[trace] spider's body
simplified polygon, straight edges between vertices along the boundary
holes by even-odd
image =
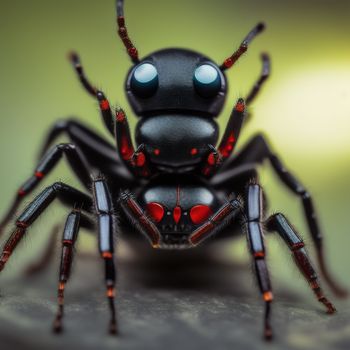
[[[143,211],[147,213],[154,223],[159,233],[158,241],[152,242],[154,246],[167,249],[180,249],[193,247],[196,243],[191,240],[197,229],[213,215],[222,205],[226,204],[224,200],[219,198],[217,192],[207,184],[195,177],[186,175],[176,176],[163,175],[156,178],[149,182],[146,187],[142,188],[136,199]],[[142,226],[139,230],[143,231]]]
[[[56,198],[73,209],[68,217],[62,239],[62,255],[59,278],[58,299],[59,307],[53,330],[62,331],[62,323],[65,286],[69,278],[75,242],[80,227],[96,230],[92,215],[98,218],[99,249],[105,264],[105,278],[111,314],[110,331],[116,333],[117,327],[114,303],[115,288],[114,235],[120,233],[120,227],[113,217],[116,210],[127,229],[133,227],[148,239],[154,248],[179,249],[193,247],[214,236],[234,235],[239,224],[245,228],[259,286],[265,305],[265,337],[270,339],[272,334],[269,322],[270,306],[273,298],[265,257],[264,230],[275,231],[282,237],[292,252],[296,263],[320,302],[326,306],[329,313],[335,312],[333,305],[324,297],[316,274],[306,253],[302,239],[283,214],[278,213],[266,219],[262,188],[258,185],[257,166],[268,159],[282,182],[301,199],[311,234],[317,249],[321,269],[327,281],[336,293],[343,294],[342,290],[335,285],[327,271],[323,260],[322,239],[310,194],[282,164],[262,135],[257,135],[238,154],[234,152],[246,114],[246,108],[254,99],[269,74],[270,67],[268,55],[262,55],[263,67],[261,76],[246,99],[238,99],[233,109],[222,138],[218,144],[218,126],[214,119],[221,112],[227,93],[227,80],[224,71],[232,66],[247,49],[250,43],[265,27],[259,23],[247,36],[236,51],[220,66],[202,54],[185,49],[169,49],[157,51],[141,60],[126,30],[122,0],[117,0],[119,34],[133,63],[126,80],[126,92],[131,106],[139,119],[136,128],[136,150],[133,145],[126,114],[118,107],[114,115],[104,93],[90,84],[85,75],[77,54],[71,54],[71,60],[83,86],[98,101],[104,124],[115,139],[117,148],[78,121],[66,120],[57,123],[49,133],[42,152],[42,158],[31,177],[21,186],[9,211],[0,224],[0,231],[8,222],[25,196],[31,193],[64,155],[89,195],[77,190],[68,185],[57,182],[43,190],[18,217],[15,230],[5,244],[0,259],[0,272],[30,226]],[[70,143],[57,145],[50,150],[47,149],[61,133],[69,137]]]

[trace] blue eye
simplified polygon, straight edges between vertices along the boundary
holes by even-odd
[[[217,70],[214,66],[208,64],[204,64],[196,68],[193,79],[195,90],[203,97],[212,97],[216,95],[219,91],[221,86],[221,80],[219,74]]]
[[[157,70],[153,64],[149,63],[143,63],[137,67],[134,71],[131,80],[131,87],[135,94],[141,97],[149,97],[153,95],[157,89],[158,85],[158,74]]]

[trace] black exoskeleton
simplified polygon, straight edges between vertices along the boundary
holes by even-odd
[[[64,156],[88,193],[81,192],[64,183],[57,182],[43,190],[26,208],[16,221],[16,227],[4,245],[0,258],[0,271],[4,268],[11,255],[29,228],[56,198],[71,208],[62,237],[62,254],[59,277],[58,298],[58,309],[53,328],[57,332],[62,330],[65,285],[69,279],[75,244],[80,226],[95,231],[94,216],[98,221],[99,249],[105,264],[105,281],[111,314],[110,333],[118,332],[114,302],[115,286],[114,235],[119,235],[122,229],[130,231],[131,226],[145,236],[154,248],[181,249],[194,247],[214,236],[224,237],[237,235],[236,225],[241,225],[246,233],[257,279],[265,305],[264,334],[268,340],[272,337],[269,315],[273,298],[265,256],[264,231],[275,231],[281,236],[292,252],[295,262],[318,299],[331,314],[336,310],[324,295],[304,246],[303,240],[283,214],[279,213],[266,217],[263,191],[258,182],[257,166],[268,160],[284,185],[300,198],[318,257],[320,268],[327,282],[336,294],[345,295],[344,291],[334,283],[324,263],[322,238],[310,193],[284,166],[262,135],[257,134],[238,154],[235,149],[246,114],[247,107],[252,103],[270,72],[270,61],[267,54],[262,55],[262,73],[247,97],[238,99],[228,120],[222,139],[218,142],[219,129],[215,119],[221,111],[227,94],[227,80],[225,73],[247,49],[252,40],[265,28],[261,22],[247,35],[236,51],[219,66],[209,58],[197,52],[183,49],[166,49],[155,52],[141,59],[126,29],[122,0],[117,0],[117,14],[118,32],[133,63],[126,80],[125,90],[132,109],[139,118],[135,131],[136,145],[135,149],[125,112],[119,106],[114,112],[103,92],[95,88],[87,79],[77,54],[72,52],[70,59],[85,89],[98,101],[103,122],[115,140],[117,148],[78,121],[69,119],[58,122],[50,131],[42,149],[40,161],[31,177],[20,187],[8,212],[0,223],[0,233],[10,220],[25,197],[29,195]],[[62,134],[69,138],[69,143],[59,144],[50,149],[50,145]],[[117,212],[120,218],[120,226],[113,217]]]

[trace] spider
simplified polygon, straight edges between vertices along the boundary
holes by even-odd
[[[54,125],[48,135],[41,152],[42,157],[32,176],[20,187],[12,204],[0,224],[1,232],[8,223],[25,197],[33,191],[64,155],[77,177],[89,193],[82,192],[62,182],[57,182],[46,188],[27,206],[16,221],[14,230],[4,245],[0,258],[0,271],[2,270],[28,229],[56,198],[72,209],[67,218],[63,233],[58,288],[58,309],[53,326],[55,333],[63,330],[64,293],[70,274],[75,244],[80,227],[95,231],[94,217],[96,217],[100,253],[105,265],[105,281],[111,316],[109,330],[113,335],[118,332],[115,305],[115,281],[114,236],[125,230],[127,237],[132,236],[131,228],[148,239],[154,249],[183,249],[195,247],[214,236],[233,237],[238,225],[245,231],[258,283],[265,306],[264,323],[264,337],[271,340],[270,310],[273,297],[265,256],[264,231],[275,231],[281,236],[291,251],[295,262],[318,299],[331,314],[335,311],[333,304],[324,296],[316,273],[307,254],[302,238],[281,212],[267,217],[263,190],[258,181],[257,166],[268,160],[284,185],[301,199],[309,228],[316,248],[320,267],[325,279],[337,295],[346,294],[332,279],[324,264],[322,238],[311,196],[304,186],[287,170],[261,133],[254,137],[238,154],[234,152],[242,125],[247,116],[247,108],[257,95],[270,72],[270,60],[267,54],[262,55],[262,73],[246,99],[238,99],[229,118],[222,140],[218,143],[218,126],[214,119],[221,112],[227,93],[227,81],[225,73],[247,50],[250,43],[265,28],[262,22],[249,32],[236,51],[220,65],[198,52],[182,49],[165,49],[157,51],[141,59],[126,29],[122,0],[117,0],[117,16],[118,32],[133,64],[127,76],[125,88],[131,107],[140,119],[136,126],[136,149],[134,148],[125,112],[120,107],[113,112],[104,93],[93,86],[86,77],[77,53],[71,53],[70,59],[84,88],[98,101],[103,122],[116,141],[117,148],[78,121],[74,120],[63,120]],[[63,143],[48,149],[61,133],[69,137],[71,143]],[[114,218],[116,212],[119,217],[118,223]]]

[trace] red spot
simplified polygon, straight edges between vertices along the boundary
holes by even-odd
[[[245,110],[245,106],[244,102],[240,101],[236,103],[235,109],[239,112],[243,112]]]
[[[227,139],[225,140],[224,144],[219,147],[219,151],[224,158],[225,158],[229,157],[232,152],[232,151],[234,148],[234,147],[236,140],[234,135],[232,131],[231,133]]]
[[[147,212],[156,223],[160,222],[162,219],[164,215],[164,209],[162,205],[156,202],[152,202],[147,204]]]
[[[190,152],[191,155],[196,155],[198,153],[198,149],[196,148],[192,148]]]
[[[226,68],[230,68],[233,64],[234,63],[232,59],[233,58],[228,58],[224,61],[224,65]]]
[[[108,100],[105,99],[101,101],[100,104],[100,108],[103,110],[108,110],[110,108]]]
[[[26,192],[22,189],[21,188],[18,192],[18,195],[22,197],[26,195]]]
[[[262,251],[258,251],[260,252],[255,252],[254,255],[255,258],[264,258],[265,257],[265,253]]]
[[[210,153],[207,160],[208,164],[212,166],[216,164],[216,161],[214,153]]]
[[[176,223],[177,225],[181,217],[181,212],[182,214],[181,208],[180,206],[176,206],[173,211],[173,216],[174,220]]]
[[[120,142],[121,146],[120,148],[122,156],[124,160],[130,160],[134,153],[134,149],[130,143],[130,141],[128,137],[124,134],[122,134]]]
[[[111,259],[113,256],[114,255],[110,252],[103,252],[102,255],[103,258],[107,259]]]
[[[142,167],[145,163],[146,159],[144,154],[145,153],[141,152],[137,154],[135,163],[137,167]]]
[[[267,291],[263,293],[263,297],[264,301],[269,302],[273,300],[273,295],[271,291]]]
[[[125,119],[125,114],[124,112],[120,110],[121,111],[117,111],[116,114],[116,121],[119,122],[123,122]]]
[[[197,205],[193,207],[192,207],[190,211],[190,217],[193,223],[196,224],[200,224],[207,220],[212,214],[212,210],[209,206],[205,205]]]
[[[138,56],[138,52],[136,48],[135,47],[131,47],[127,50],[130,55],[131,56],[137,58]]]
[[[160,150],[159,149],[155,149],[154,152],[154,153],[157,157],[160,153]]]
[[[35,177],[39,179],[43,178],[44,176],[45,175],[41,172],[37,172],[39,171],[35,172]]]

